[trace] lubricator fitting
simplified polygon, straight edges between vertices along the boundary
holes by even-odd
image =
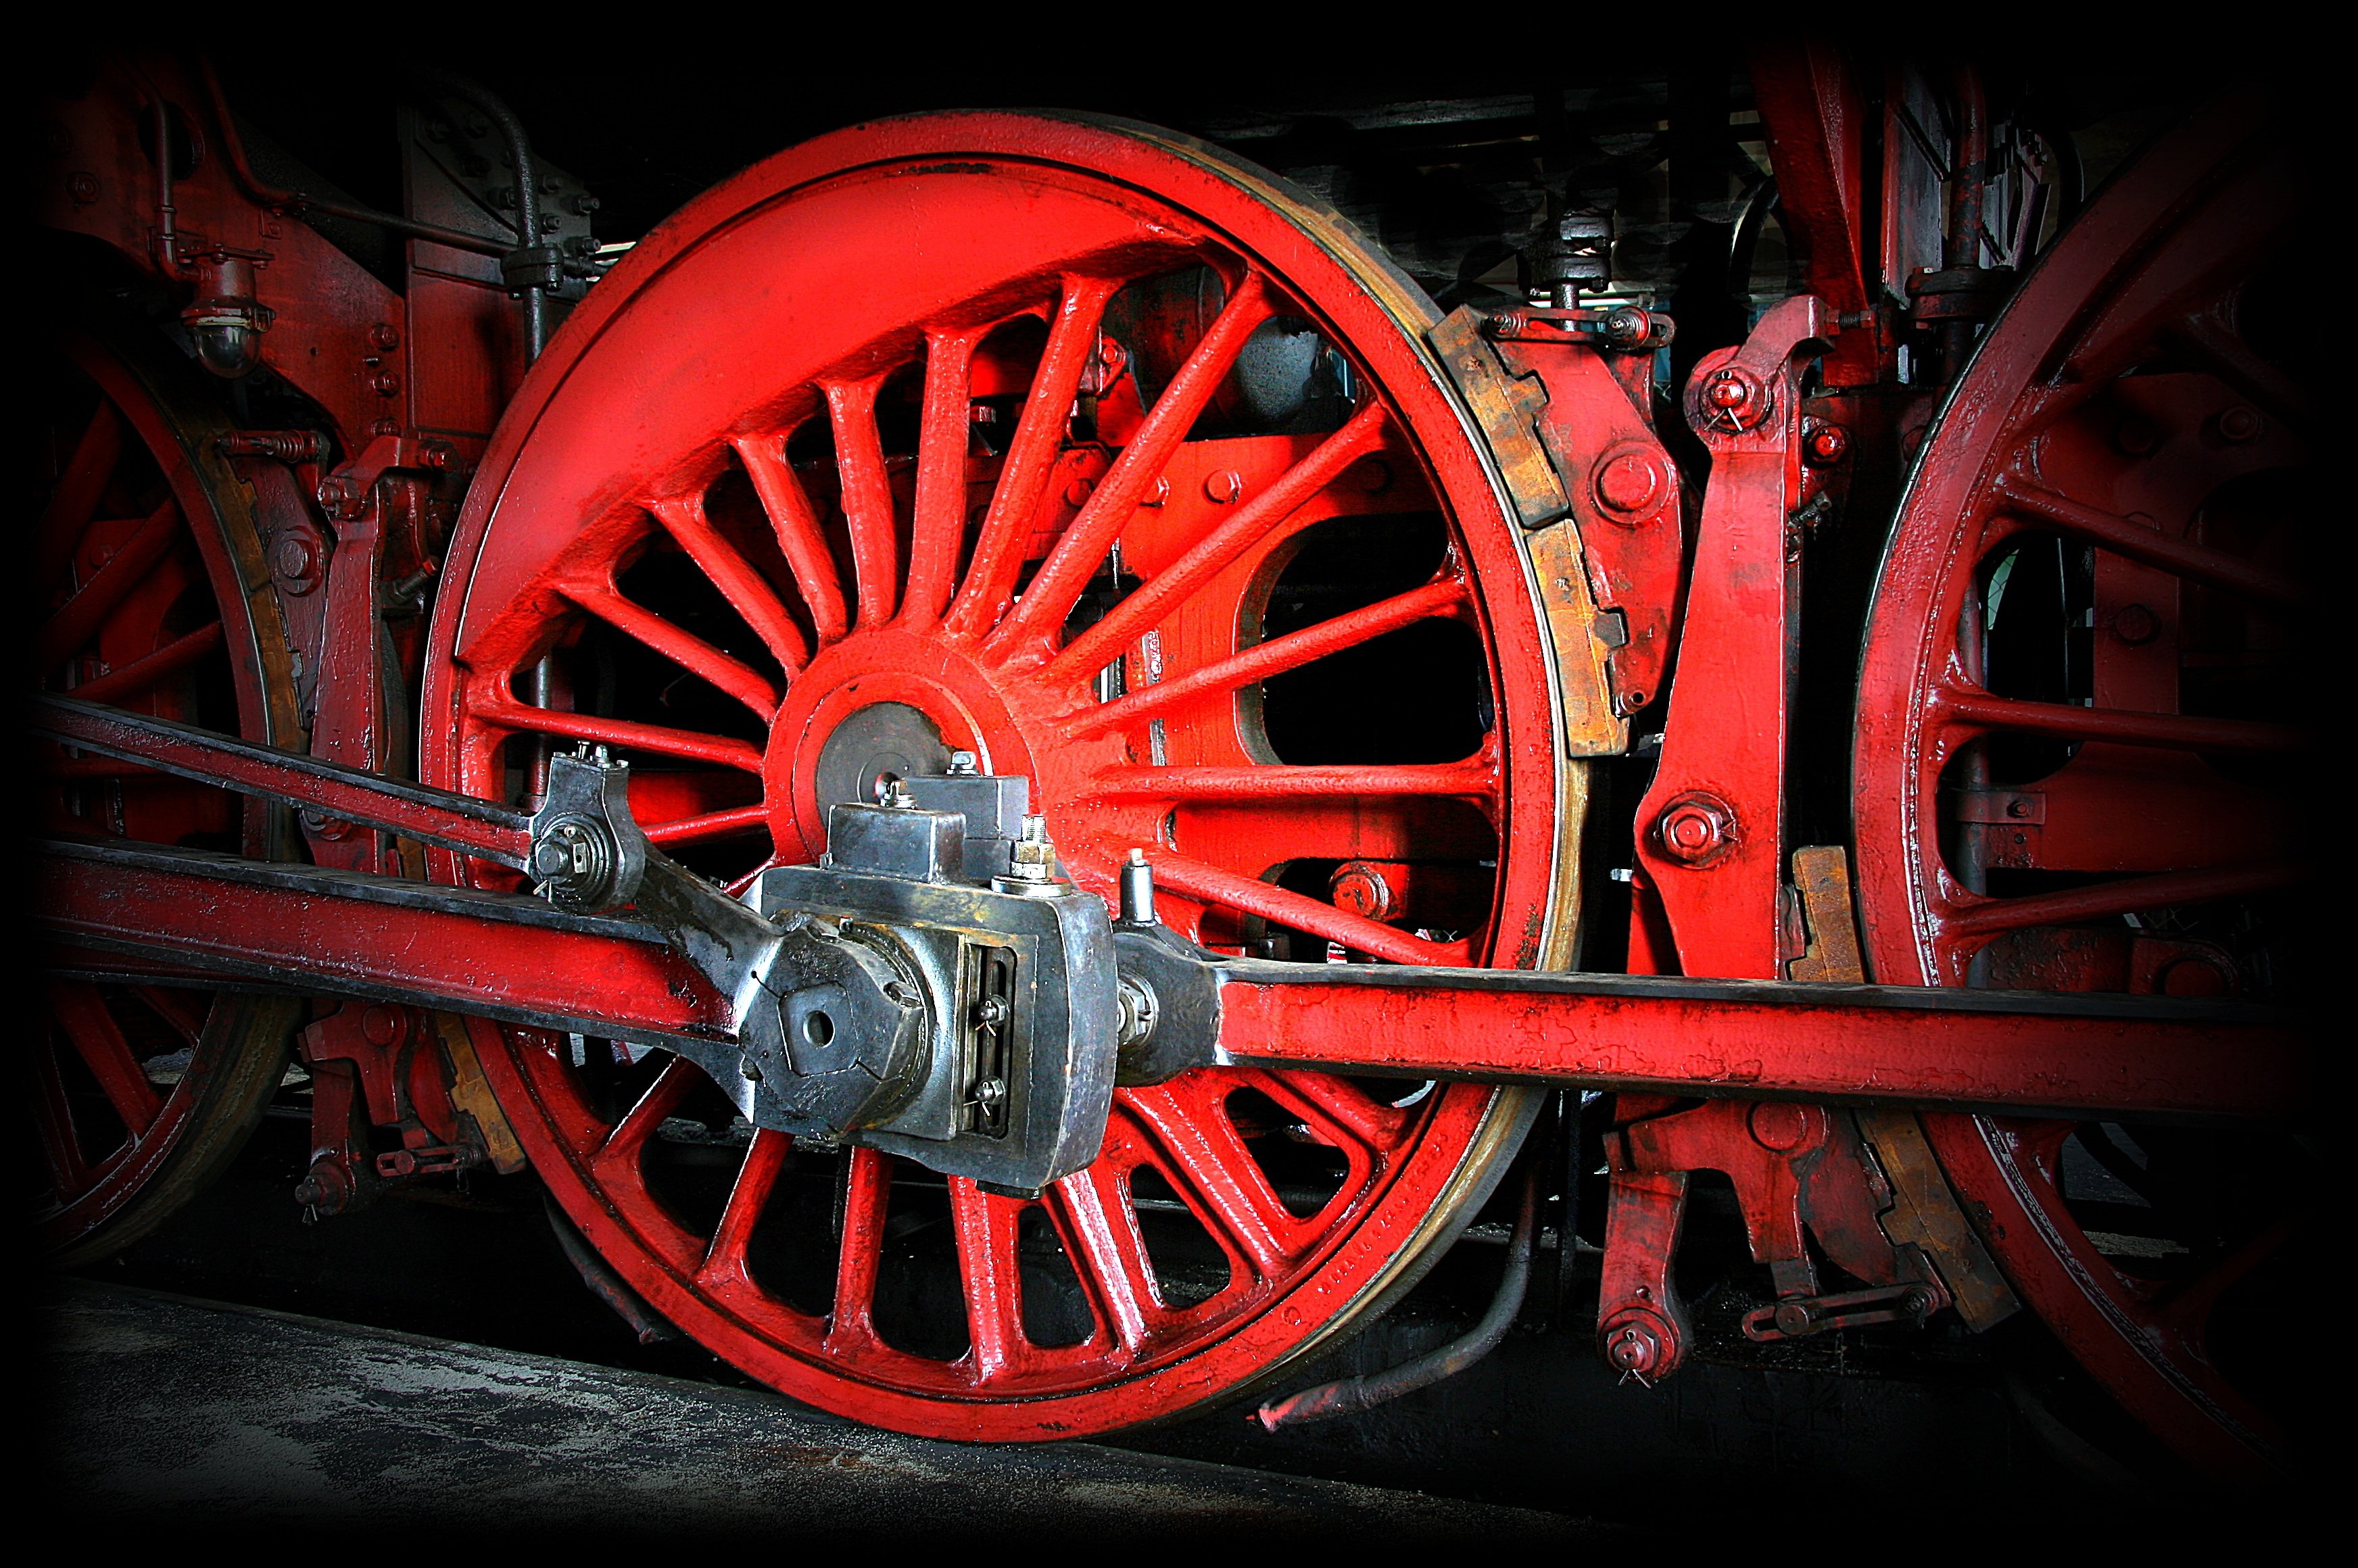
[[[1125,925],[1150,926],[1156,924],[1152,870],[1142,849],[1131,848],[1120,870],[1120,920]]]

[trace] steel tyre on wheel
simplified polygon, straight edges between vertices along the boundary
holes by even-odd
[[[65,340],[46,420],[48,489],[33,535],[33,587],[42,612],[32,635],[38,687],[300,747],[287,653],[247,492],[216,447],[229,430],[201,377],[125,323]],[[105,1256],[146,1234],[195,1194],[243,1144],[283,1074],[297,1003],[287,999],[108,984],[67,974],[49,982],[47,1029],[30,1054],[28,1094],[45,1178],[35,1203],[38,1235],[55,1261],[70,1266]],[[100,758],[50,754],[39,797],[45,831],[193,845],[265,857],[288,853],[282,817],[216,791]]]
[[[1422,341],[1433,308],[1339,221],[1264,175],[1170,135],[1100,121],[976,114],[860,126],[778,156],[691,204],[600,285],[535,370],[475,482],[434,622],[421,728],[424,777],[486,797],[528,798],[548,746],[598,741],[633,759],[633,806],[655,842],[722,881],[817,853],[827,806],[969,751],[986,771],[1027,776],[1071,876],[1105,896],[1129,848],[1154,857],[1166,922],[1210,946],[1317,959],[1561,965],[1572,936],[1560,890],[1583,796],[1562,760],[1541,622],[1494,466]],[[718,1092],[685,1062],[516,1029],[488,1070],[557,1199],[603,1256],[665,1315],[746,1371],[811,1403],[916,1433],[994,1440],[1064,1437],[1173,1416],[1278,1376],[1403,1289],[1492,1188],[1536,1105],[1524,1090],[1215,1070],[1121,1089],[1098,1162],[1028,1203],[859,1148],[827,1149],[732,1124]]]

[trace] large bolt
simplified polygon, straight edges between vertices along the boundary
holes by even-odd
[[[1663,1357],[1661,1342],[1650,1326],[1635,1319],[1623,1319],[1607,1325],[1602,1336],[1605,1359],[1627,1377],[1647,1379],[1656,1374]]]
[[[1841,462],[1847,454],[1850,447],[1850,435],[1844,426],[1830,422],[1813,423],[1804,440],[1804,461],[1813,467],[1832,467]]]
[[[1753,429],[1763,422],[1770,410],[1768,388],[1753,374],[1737,364],[1725,364],[1710,373],[1700,396],[1711,425],[1723,429],[1741,431]]]
[[[1738,826],[1733,808],[1718,797],[1701,791],[1677,797],[1662,813],[1656,825],[1656,838],[1666,856],[1688,866],[1704,867],[1717,861],[1733,849],[1738,838]]]
[[[1058,876],[1055,849],[1047,835],[1043,815],[1030,814],[1024,816],[1021,838],[1011,846],[1007,869],[991,879],[994,890],[1030,897],[1056,898],[1070,891],[1072,885]]]
[[[1597,466],[1593,478],[1593,489],[1599,503],[1609,511],[1632,518],[1653,508],[1663,493],[1667,486],[1660,464],[1646,452],[1628,450],[1606,456]]]
[[[1779,1152],[1790,1152],[1801,1146],[1809,1136],[1811,1117],[1803,1107],[1790,1102],[1764,1101],[1755,1105],[1748,1114],[1749,1131],[1762,1148]]]
[[[1204,487],[1207,498],[1217,503],[1229,503],[1238,500],[1244,490],[1244,481],[1240,472],[1230,469],[1214,471],[1205,479]]]
[[[2247,406],[2238,405],[2223,411],[2217,417],[2217,428],[2222,438],[2231,443],[2242,444],[2256,438],[2264,429],[2264,422],[2257,411]]]
[[[298,595],[308,592],[319,581],[319,553],[314,541],[301,534],[291,531],[281,535],[272,547],[271,563],[274,573],[290,592]]]
[[[1379,868],[1364,860],[1346,862],[1334,873],[1330,884],[1331,900],[1337,908],[1368,920],[1385,921],[1398,913],[1400,901]]]
[[[2131,646],[2141,646],[2153,641],[2159,633],[2161,627],[2160,620],[2154,611],[2141,603],[2131,603],[2121,608],[2113,617],[2111,630],[2121,642]]]

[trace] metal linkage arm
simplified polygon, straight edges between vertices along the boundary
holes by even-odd
[[[1124,1045],[1126,1076],[1164,1076],[1199,1061],[1402,1076],[1506,1079],[1635,1091],[1903,1104],[1934,1108],[2281,1119],[2302,1112],[2315,1075],[2300,1030],[2281,1015],[2243,1007],[2136,998],[1593,974],[1214,961],[1188,971],[1168,945],[1124,932],[1120,944],[1125,978],[1152,985],[1168,1014],[1209,1015],[1216,1051],[1191,1057],[1179,1040]]]
[[[52,946],[51,961],[70,968],[262,985],[457,1010],[518,1022],[707,1054],[698,1048],[724,1044],[734,1062],[732,1006],[651,925],[627,918],[569,914],[526,896],[414,882],[332,868],[249,860],[211,852],[146,845],[54,841],[38,846],[35,910]]]
[[[370,773],[168,719],[44,693],[32,698],[30,711],[33,731],[72,747],[242,793],[263,795],[518,869],[526,869],[533,842],[533,816],[488,802]]]

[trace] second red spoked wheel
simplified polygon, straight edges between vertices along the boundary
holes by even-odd
[[[44,615],[30,636],[38,687],[282,744],[300,742],[287,647],[248,499],[217,445],[231,431],[199,374],[139,327],[105,318],[103,327],[64,336],[28,433],[41,444],[36,469],[49,483],[28,563]],[[19,1061],[43,1175],[36,1200],[36,1231],[51,1260],[66,1266],[102,1258],[143,1236],[198,1192],[242,1145],[283,1072],[297,1003],[293,1000],[124,983],[107,978],[103,955],[84,955],[48,980],[46,1026]],[[49,752],[38,800],[43,832],[286,855],[284,819],[227,794],[98,756]]]
[[[476,483],[435,624],[422,721],[425,776],[486,797],[526,799],[549,746],[591,740],[633,759],[633,806],[657,844],[723,880],[817,855],[827,804],[868,797],[883,773],[939,771],[960,750],[989,772],[1026,776],[1071,874],[1101,895],[1133,846],[1155,861],[1166,922],[1214,947],[1304,960],[1560,964],[1571,934],[1556,889],[1582,797],[1563,771],[1544,636],[1494,466],[1422,341],[1433,308],[1329,212],[1195,144],[1123,124],[1028,116],[950,114],[860,127],[779,156],[692,204],[604,282],[536,369]],[[1275,1377],[1402,1289],[1493,1185],[1534,1104],[1519,1090],[1210,1069],[1120,1094],[1098,1162],[1027,1202],[860,1148],[830,1149],[734,1124],[719,1093],[687,1063],[518,1030],[491,1070],[540,1171],[592,1244],[658,1309],[749,1373],[823,1407],[914,1433],[986,1440],[1065,1437],[1173,1415]]]
[[[1865,647],[1855,775],[1860,900],[1874,977],[1881,981],[2292,1000],[2305,935],[2299,800],[2312,743],[2300,695],[2311,593],[2304,525],[2310,408],[2298,369],[2307,332],[2290,314],[2306,205],[2294,138],[2255,101],[2228,100],[2172,133],[2114,181],[2042,261],[1980,346],[1926,444],[1883,566]],[[2301,1401],[2278,1314],[2315,1170],[2301,1141],[2282,1130],[1949,1117],[1926,1119],[1945,1168],[2021,1295],[2123,1405],[2181,1455],[2214,1472],[2250,1478],[2287,1460],[2278,1411]]]

